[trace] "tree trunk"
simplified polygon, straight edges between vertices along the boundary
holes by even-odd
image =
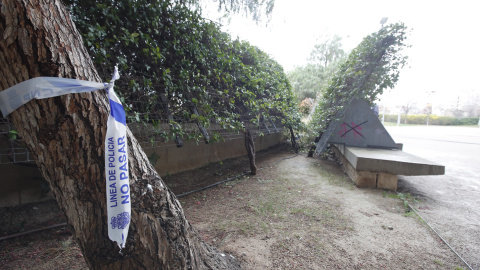
[[[296,140],[292,126],[289,126],[289,128],[291,136],[291,141],[292,147],[295,153],[298,154],[299,150],[299,147],[296,141]]]
[[[251,172],[252,175],[256,175],[257,171],[257,168],[255,164],[255,148],[253,138],[251,134],[250,130],[246,129],[245,132],[245,145],[247,152],[247,153],[249,160]]]
[[[18,130],[19,134],[33,155],[43,175],[48,182],[77,239],[89,267],[93,269],[240,269],[237,261],[232,256],[226,256],[204,243],[186,219],[179,202],[167,188],[152,166],[131,132],[127,130],[128,137],[132,212],[132,218],[126,246],[121,252],[115,243],[108,239],[104,155],[104,143],[108,113],[106,91],[97,91],[92,93],[74,94],[40,100],[33,100],[12,113],[10,119]],[[2,0],[0,19],[0,32],[3,36],[0,45],[0,91],[29,79],[40,76],[49,76],[101,81],[84,47],[80,36],[61,2],[57,0]]]

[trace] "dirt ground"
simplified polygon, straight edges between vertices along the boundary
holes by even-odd
[[[379,190],[357,189],[336,162],[309,158],[305,154],[294,155],[288,147],[283,146],[257,153],[257,166],[261,168],[256,176],[246,175],[205,190],[179,197],[187,217],[208,243],[240,259],[244,269],[460,269],[465,268],[460,260],[414,213],[406,212],[402,198],[407,199],[415,205],[414,198]],[[86,265],[78,247],[73,240],[67,227],[61,227],[11,239],[0,241],[0,269],[86,269]],[[66,222],[54,201],[0,209],[0,233],[5,236],[21,231]],[[240,174],[248,168],[248,160],[244,157],[209,165],[204,168],[165,177],[166,184],[178,195]]]

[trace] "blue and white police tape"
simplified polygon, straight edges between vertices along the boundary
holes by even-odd
[[[107,123],[107,132],[105,140],[105,160],[106,174],[107,196],[107,210],[109,223],[108,230],[109,238],[113,241],[117,242],[120,248],[125,247],[125,242],[127,238],[130,221],[131,209],[128,164],[128,149],[126,133],[126,116],[121,102],[113,90],[114,81],[119,78],[117,69],[116,68],[111,83],[107,89],[110,106],[110,114]]]
[[[4,117],[28,102],[33,99],[41,99],[59,96],[67,94],[89,92],[107,88],[110,106],[110,112],[107,123],[107,134],[105,140],[105,146],[106,192],[108,220],[108,233],[111,240],[116,242],[120,248],[125,247],[125,242],[127,238],[130,221],[131,209],[128,164],[128,150],[126,132],[126,119],[123,107],[119,99],[116,95],[113,89],[115,80],[119,79],[118,69],[115,67],[114,75],[110,83],[100,83],[80,80],[51,77],[39,77],[25,81],[0,92],[0,109]]]
[[[5,90],[0,92],[0,108],[4,117],[28,102],[33,99],[41,99],[59,96],[71,93],[80,93],[93,91],[106,88],[109,84],[72,79],[52,77],[38,77],[20,83]]]

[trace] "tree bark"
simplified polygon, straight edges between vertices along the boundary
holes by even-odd
[[[298,154],[299,150],[299,147],[296,141],[296,140],[292,126],[289,126],[289,128],[291,136],[291,141],[292,147],[295,153]]]
[[[251,134],[250,130],[246,129],[245,132],[245,145],[247,152],[247,153],[249,160],[251,172],[252,175],[256,175],[257,171],[257,168],[255,164],[255,149],[253,137]]]
[[[105,91],[75,94],[41,100],[32,100],[8,116],[18,130],[19,134],[33,155],[43,175],[50,185],[54,195],[66,216],[83,253],[88,266],[93,269],[240,269],[239,263],[231,256],[226,256],[206,244],[188,222],[176,197],[170,192],[154,169],[133,135],[127,130],[128,137],[132,214],[132,218],[126,246],[120,253],[119,247],[108,238],[104,156],[104,143],[108,110]],[[62,3],[57,0],[2,0],[0,19],[0,32],[3,36],[0,45],[0,91],[29,79],[40,76],[49,76],[101,81],[76,29]]]

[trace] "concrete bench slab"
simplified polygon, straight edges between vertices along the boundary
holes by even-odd
[[[332,149],[342,162],[345,170],[358,187],[374,188],[378,188],[396,191],[398,178],[397,175],[441,175],[445,174],[445,166],[436,163],[399,150],[394,150],[367,148],[349,147],[342,145],[334,144]]]
[[[373,171],[389,173],[399,175],[413,176],[414,175],[445,175],[445,166],[399,150],[376,149],[370,148],[346,147],[341,145],[337,146],[342,153],[355,169],[363,171]]]

